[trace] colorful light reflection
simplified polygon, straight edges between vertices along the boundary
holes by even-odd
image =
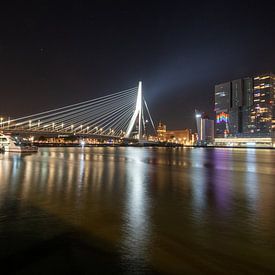
[[[223,122],[228,123],[229,115],[223,112],[222,112],[218,114],[217,113],[216,120],[216,121],[218,124]]]

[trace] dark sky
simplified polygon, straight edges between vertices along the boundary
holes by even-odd
[[[144,91],[154,119],[166,121],[169,129],[194,127],[194,108],[213,114],[213,93],[215,84],[228,80],[263,72],[275,71],[275,3],[262,1],[148,1],[103,1],[37,1],[2,1],[0,8],[0,113],[15,116],[28,114],[82,101],[135,86],[142,80],[144,85]]]

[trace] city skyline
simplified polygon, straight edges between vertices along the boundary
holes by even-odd
[[[15,0],[1,2],[0,17],[0,249],[1,274],[239,274],[275,274],[275,217],[274,213],[275,199],[274,177],[275,173],[275,4],[268,1],[193,1],[97,0],[87,1]]]
[[[273,50],[272,46],[274,29],[272,19],[273,8],[266,9],[264,14],[258,12],[257,6],[248,2],[240,3],[235,7],[233,1],[229,4],[218,2],[200,3],[200,9],[195,4],[176,1],[169,7],[160,3],[155,4],[141,1],[136,5],[121,1],[117,3],[95,1],[92,5],[82,1],[75,3],[53,3],[46,1],[41,4],[16,2],[15,5],[7,3],[3,5],[1,21],[1,34],[0,53],[2,60],[0,67],[1,112],[16,116],[54,108],[93,98],[134,86],[141,79],[144,84],[144,90],[155,121],[163,119],[173,128],[195,128],[194,109],[201,109],[214,118],[214,99],[213,92],[215,84],[251,75],[273,71],[275,59],[272,54]],[[261,40],[254,39],[261,35]]]

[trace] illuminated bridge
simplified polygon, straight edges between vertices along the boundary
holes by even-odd
[[[4,121],[1,119],[0,129],[4,133],[23,134],[52,136],[73,135],[91,138],[98,138],[136,140],[142,143],[146,138],[146,131],[150,128],[155,130],[154,123],[147,104],[143,96],[142,89],[142,82],[139,82],[139,86],[90,100],[58,108],[42,112]]]

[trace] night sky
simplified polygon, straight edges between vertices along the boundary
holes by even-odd
[[[0,13],[0,114],[7,114],[13,117],[33,113],[82,101],[136,86],[139,80],[143,81],[145,96],[155,121],[161,120],[167,123],[169,129],[194,127],[194,108],[199,109],[208,113],[213,117],[214,99],[214,84],[237,78],[275,70],[275,3],[263,1],[225,1],[126,1],[38,1],[11,1],[1,2]]]

